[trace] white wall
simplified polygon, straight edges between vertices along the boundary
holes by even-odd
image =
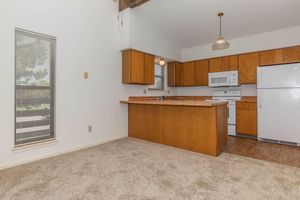
[[[300,26],[297,26],[289,28],[275,31],[234,39],[229,41],[231,44],[230,48],[225,50],[219,51],[211,51],[211,44],[189,48],[190,49],[183,49],[181,53],[181,61],[188,61],[209,58],[237,54],[256,51],[263,50],[285,47],[296,45],[300,45]],[[199,95],[204,96],[208,95],[210,96],[213,90],[217,90],[230,89],[230,88],[218,88],[214,89],[206,87],[195,87],[191,88],[177,88],[177,95]],[[237,88],[231,88],[232,89],[240,89],[243,96],[256,96],[256,85],[254,84],[252,85],[243,85]]]
[[[296,45],[300,45],[300,26],[296,26],[285,29],[253,35],[230,40],[229,41],[231,44],[230,48],[225,50],[219,51],[212,51],[211,48],[212,43],[205,45],[193,47],[187,49],[183,49],[181,53],[181,60],[184,61],[196,60],[199,59],[215,57],[243,53],[271,49],[284,47]]]
[[[177,95],[182,96],[212,96],[212,92],[216,90],[218,91],[229,90],[240,90],[242,96],[257,96],[256,88],[256,84],[251,84],[247,85],[242,85],[239,87],[227,87],[211,88],[203,86],[204,87],[183,87],[177,88],[176,96]]]
[[[133,9],[127,9],[122,11],[119,16],[119,24],[120,36],[119,47],[121,50],[130,48],[153,54],[154,55],[163,57],[172,60],[181,60],[181,47],[174,42],[170,40],[170,37],[162,32],[157,27],[150,23],[148,19],[143,16],[143,12],[140,12],[140,7]]]
[[[14,0],[0,0],[0,87],[1,92],[0,115],[0,132],[1,136],[0,143],[0,168],[8,166],[25,161],[70,150],[71,149],[120,137],[127,136],[127,106],[119,104],[119,100],[124,99],[131,95],[142,95],[146,86],[130,86],[121,84],[121,53],[119,49],[119,38],[118,11],[117,4],[110,0],[63,0],[53,0],[49,1],[31,0],[22,1]],[[56,88],[56,131],[58,143],[51,145],[26,151],[13,152],[14,142],[14,31],[15,27],[21,28],[50,35],[57,37]],[[83,80],[83,71],[89,71],[89,80]],[[151,92],[146,95],[168,94],[166,92]],[[93,126],[93,133],[88,133],[87,128],[88,124]]]

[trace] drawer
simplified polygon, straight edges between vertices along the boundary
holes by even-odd
[[[251,102],[238,102],[236,103],[237,109],[237,110],[241,109],[252,110],[256,110],[257,108],[257,103]]]

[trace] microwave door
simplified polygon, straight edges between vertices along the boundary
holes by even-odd
[[[227,86],[228,84],[228,77],[226,76],[213,76],[215,77],[210,77],[210,85],[208,85],[212,87],[223,86]]]

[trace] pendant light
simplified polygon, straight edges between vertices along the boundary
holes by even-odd
[[[159,61],[159,65],[164,66],[165,64],[165,59],[163,58],[162,57]]]
[[[212,46],[212,50],[222,50],[226,49],[230,47],[230,43],[227,42],[222,35],[222,18],[224,15],[225,14],[221,12],[219,13],[218,14],[218,15],[220,19],[220,28],[219,37],[216,41]]]

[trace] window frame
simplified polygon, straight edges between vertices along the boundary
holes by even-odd
[[[27,30],[18,28],[15,28],[14,35],[15,33],[15,50],[14,54],[15,58],[14,69],[14,147],[21,147],[35,144],[42,143],[54,140],[56,140],[56,84],[56,44],[57,40],[56,37]],[[20,144],[17,143],[17,86],[18,88],[16,76],[17,78],[17,34],[20,33],[26,36],[34,38],[41,39],[47,41],[49,41],[50,45],[50,79],[49,77],[50,84],[49,88],[50,92],[50,111],[49,109],[50,121],[49,125],[50,127],[50,136],[44,139],[36,140],[34,140]],[[43,87],[45,86],[41,86],[39,87]]]
[[[160,75],[156,75],[155,73],[155,69],[154,72],[154,80],[155,82],[155,78],[160,78],[162,81],[162,87],[160,88],[155,87],[154,88],[155,84],[151,86],[150,86],[149,90],[157,90],[164,91],[165,89],[165,65],[161,66],[163,65],[155,64],[156,65],[160,66],[162,69],[162,74]]]

